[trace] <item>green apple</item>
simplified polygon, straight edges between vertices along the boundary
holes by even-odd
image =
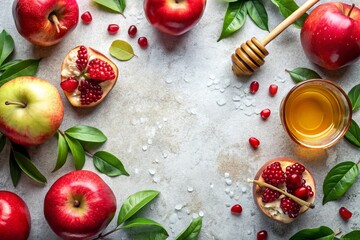
[[[46,80],[41,79],[34,77],[27,76],[23,77],[19,77],[9,81],[0,87],[0,131],[12,141],[19,144],[28,146],[41,144],[54,135],[61,124],[64,114],[64,109],[60,94],[56,88]]]

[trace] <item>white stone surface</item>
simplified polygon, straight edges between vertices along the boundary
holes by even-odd
[[[270,53],[260,71],[250,77],[238,78],[232,74],[230,56],[238,45],[254,36],[261,40],[268,33],[259,29],[248,18],[243,29],[230,38],[217,42],[227,4],[219,0],[209,0],[203,18],[193,30],[180,37],[170,37],[154,30],[144,17],[142,1],[127,1],[126,18],[100,10],[92,1],[79,1],[80,12],[91,11],[94,21],[89,25],[79,24],[72,34],[58,45],[46,48],[33,46],[21,37],[16,30],[11,14],[12,0],[2,0],[0,10],[0,30],[5,29],[13,36],[16,46],[14,58],[42,58],[37,76],[48,80],[59,89],[60,71],[62,60],[70,49],[81,44],[92,47],[109,56],[108,49],[113,40],[122,39],[132,44],[137,56],[125,63],[115,60],[120,72],[118,83],[106,99],[94,109],[76,109],[70,106],[62,93],[66,112],[61,130],[80,124],[97,127],[107,135],[109,141],[101,148],[119,156],[131,176],[111,178],[100,175],[116,193],[119,208],[126,197],[134,192],[147,189],[161,190],[161,195],[138,215],[154,219],[166,227],[171,240],[190,223],[193,215],[203,215],[203,226],[199,240],[215,240],[256,239],[256,232],[264,229],[268,231],[269,239],[287,239],[300,229],[326,225],[335,230],[340,229],[345,233],[353,229],[359,229],[359,181],[341,200],[322,205],[322,182],[328,170],[341,161],[358,161],[360,152],[343,140],[333,148],[322,151],[311,151],[295,146],[283,130],[279,116],[279,107],[281,100],[294,85],[285,70],[301,66],[314,69],[323,76],[340,84],[347,93],[359,80],[360,70],[359,63],[335,72],[325,71],[310,63],[302,51],[299,39],[299,29],[290,27],[266,47]],[[305,164],[314,175],[318,188],[315,209],[309,211],[290,225],[286,225],[275,222],[259,212],[253,200],[251,186],[246,187],[246,178],[253,178],[256,172],[266,161],[276,157],[288,157],[296,159]],[[30,239],[58,239],[45,222],[42,208],[44,196],[51,185],[57,178],[74,169],[70,156],[64,167],[55,173],[51,173],[56,161],[57,139],[53,138],[43,145],[28,148],[34,162],[49,180],[46,186],[36,184],[24,175],[15,189],[11,182],[8,161],[8,146],[0,155],[0,189],[5,189],[18,193],[29,205],[32,218],[32,229]],[[127,34],[127,28],[134,23],[138,28],[137,37],[147,36],[150,48],[143,50],[137,44],[137,38],[131,39]],[[269,1],[264,1],[269,15],[269,28],[273,29],[282,19],[275,6]],[[353,217],[347,222],[342,221],[337,212],[341,205],[353,211]],[[112,22],[120,25],[120,32],[115,36],[108,35],[106,28]],[[270,108],[273,114],[266,121],[262,120],[256,111],[262,108]],[[261,84],[257,94],[249,96],[248,86],[255,79]],[[230,215],[230,207],[236,203],[242,204],[243,212],[240,216]],[[257,151],[249,147],[248,140],[252,135],[262,141]],[[275,97],[269,97],[268,86],[274,82],[280,87]],[[118,231],[108,239],[129,239],[124,231]],[[229,174],[232,181],[241,184],[228,186],[224,181],[224,174]],[[95,170],[92,161],[88,158],[84,169]],[[225,190],[229,186],[237,198],[231,198]],[[116,222],[115,217],[106,230],[114,229]],[[187,207],[178,211],[173,208],[179,204]],[[360,116],[358,111],[353,117],[360,123]],[[149,174],[149,169],[156,169],[155,177]],[[360,4],[357,0],[343,2]],[[182,217],[173,218],[174,213]]]

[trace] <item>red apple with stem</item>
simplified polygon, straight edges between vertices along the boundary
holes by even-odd
[[[150,23],[156,28],[161,31],[171,35],[177,36],[183,34],[191,29],[195,26],[202,16],[205,9],[206,4],[206,0],[144,0],[144,9],[146,17]]]
[[[30,214],[28,208],[26,204],[17,194],[7,191],[0,191],[0,239],[25,240],[27,239],[30,233],[31,227],[31,219]]]
[[[59,178],[51,187],[45,197],[44,204],[44,215],[49,225],[57,235],[64,239],[92,239],[103,231],[113,218],[116,210],[116,199],[111,189],[98,175],[91,171],[85,170],[78,170],[69,173]]]
[[[42,46],[50,46],[59,42],[73,30],[77,25],[79,17],[79,8],[76,0],[15,0],[13,3],[13,16],[17,30],[27,40],[34,44]]]
[[[336,2],[331,2],[327,3],[324,3],[315,8],[308,16],[301,30],[301,42],[304,51],[309,60],[316,64],[329,70],[334,70],[353,63],[360,58],[360,9],[352,5]]]

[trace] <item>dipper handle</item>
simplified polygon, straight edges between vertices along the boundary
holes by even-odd
[[[266,36],[261,42],[263,45],[264,46],[265,46],[275,38],[290,25],[292,24],[298,19],[309,9],[319,1],[320,0],[308,0],[301,6],[283,21]]]

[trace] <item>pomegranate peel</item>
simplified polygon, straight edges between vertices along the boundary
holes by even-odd
[[[81,46],[77,46],[68,53],[63,61],[61,69],[61,81],[60,85],[63,90],[64,94],[72,106],[77,107],[92,107],[97,105],[107,96],[114,86],[117,81],[118,75],[118,69],[115,63],[98,51],[90,47]],[[74,91],[74,79],[79,81]]]
[[[286,214],[280,206],[282,198],[289,198],[283,194],[277,199],[275,201],[267,202],[263,202],[263,194],[266,189],[262,184],[253,184],[253,194],[254,200],[257,205],[262,212],[270,218],[280,222],[288,224],[295,220],[300,215],[306,212],[309,208],[313,208],[314,206],[316,192],[314,179],[311,173],[305,168],[302,174],[302,178],[306,181],[306,185],[310,186],[313,192],[312,196],[310,196],[305,200],[301,206],[299,211],[296,215],[297,217],[290,217]],[[279,162],[283,171],[286,172],[286,167],[298,163],[294,160],[289,158],[277,158],[270,160],[261,167],[255,176],[254,180],[247,180],[250,182],[257,182],[266,183],[262,175],[262,174],[267,167],[275,162]],[[286,192],[286,183],[283,183],[278,186],[278,188]]]

